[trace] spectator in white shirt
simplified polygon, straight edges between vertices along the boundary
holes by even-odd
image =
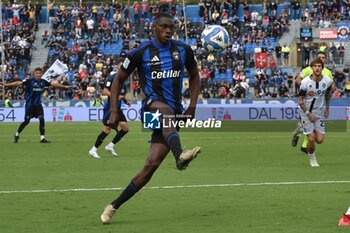
[[[90,16],[88,20],[87,19],[86,24],[88,32],[89,37],[91,37],[91,36],[94,32],[94,25],[95,23],[91,16]]]
[[[236,40],[232,46],[232,49],[233,53],[238,54],[240,46]]]
[[[258,20],[259,13],[254,9],[254,10],[251,14],[251,20],[254,21]]]

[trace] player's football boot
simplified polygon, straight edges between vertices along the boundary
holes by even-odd
[[[103,224],[109,224],[111,220],[113,215],[116,213],[116,209],[114,209],[114,207],[110,204],[108,204],[105,208],[103,212],[100,217]]]
[[[308,151],[306,147],[301,147],[300,150],[301,151],[305,153],[306,154],[308,154]]]
[[[44,138],[40,140],[40,143],[50,143],[50,141],[45,139],[46,138]]]
[[[299,138],[299,134],[293,134],[292,141],[292,146],[295,147],[298,143]]]
[[[14,143],[18,143],[19,137],[19,136],[14,135]]]
[[[320,165],[318,163],[315,155],[309,155],[310,163],[311,167],[319,167]]]
[[[201,147],[196,146],[191,150],[187,150],[183,151],[179,157],[179,158],[176,164],[177,168],[177,169],[181,171],[186,169],[189,164],[193,159],[197,157],[197,156],[201,151]]]
[[[97,153],[96,151],[90,150],[89,153],[89,155],[93,157],[94,158],[99,159],[100,157]]]
[[[343,214],[342,218],[340,218],[339,222],[339,226],[350,226],[350,215]]]
[[[114,148],[107,145],[106,147],[105,145],[105,150],[115,157],[119,156],[118,155],[115,151]]]

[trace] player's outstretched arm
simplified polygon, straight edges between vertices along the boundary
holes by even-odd
[[[122,84],[129,75],[120,68],[119,68],[115,78],[114,79],[111,87],[110,98],[110,108],[111,112],[109,120],[109,122],[111,125],[115,125],[117,123],[118,117],[118,111],[117,104],[119,99],[120,91]]]
[[[190,78],[189,79],[190,101],[190,103],[188,108],[185,112],[185,115],[190,115],[192,119],[195,115],[195,111],[197,103],[200,87],[200,81],[199,77],[198,68],[196,67],[189,71]]]
[[[68,86],[60,84],[56,81],[52,80],[54,81],[51,81],[50,85],[55,88],[64,89],[69,89],[73,87],[69,85],[66,85]]]
[[[0,81],[0,86],[11,87],[15,87],[20,86],[24,83],[21,81],[14,81],[16,82],[6,83],[1,83]]]

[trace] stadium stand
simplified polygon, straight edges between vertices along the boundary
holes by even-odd
[[[197,56],[201,74],[209,73],[209,78],[202,79],[201,92],[208,88],[213,97],[227,98],[254,97],[278,97],[278,88],[285,82],[290,90],[287,96],[294,96],[292,78],[297,73],[296,69],[280,66],[281,62],[278,53],[280,47],[279,42],[284,33],[288,33],[291,18],[315,27],[324,26],[327,20],[335,23],[342,18],[349,18],[349,6],[332,4],[316,6],[311,4],[308,8],[296,7],[294,3],[284,2],[278,5],[274,0],[267,4],[252,5],[246,4],[232,4],[226,1],[219,3],[201,0],[198,5],[186,6],[187,26],[187,42],[192,48]],[[49,49],[46,66],[48,67],[58,58],[69,66],[69,77],[61,82],[75,83],[76,90],[71,92],[57,92],[53,90],[48,90],[48,96],[55,99],[70,98],[78,99],[85,98],[93,98],[93,95],[86,96],[86,90],[88,86],[93,86],[96,90],[95,95],[101,94],[104,81],[119,62],[124,59],[128,51],[145,40],[153,37],[151,25],[154,15],[158,12],[168,12],[173,16],[176,23],[176,34],[173,38],[185,42],[185,21],[182,8],[175,3],[168,5],[143,1],[132,5],[129,10],[125,5],[117,3],[115,5],[88,3],[81,5],[76,4],[55,6],[51,15],[51,32],[45,42]],[[21,55],[13,54],[19,40],[18,34],[23,37],[24,30],[29,37],[26,47],[31,47],[38,25],[37,20],[30,12],[35,10],[38,6],[29,5],[5,5],[3,22],[7,67],[5,74],[7,82],[25,78],[28,71],[28,60],[24,59]],[[228,48],[221,53],[213,54],[215,60],[207,61],[209,53],[202,47],[199,33],[205,26],[212,24],[220,24],[228,30],[231,39]],[[255,53],[260,52],[266,52],[269,63],[267,68],[261,69],[256,68]],[[242,73],[244,77],[243,83],[238,83],[234,76]],[[237,90],[241,87],[244,82],[244,95],[236,95]],[[227,89],[220,94],[214,92],[219,90],[216,83]],[[45,7],[42,11],[41,21],[47,17]],[[338,10],[327,15],[331,6]],[[345,84],[348,78],[348,72],[341,90],[345,91]],[[17,94],[13,98],[20,98]]]

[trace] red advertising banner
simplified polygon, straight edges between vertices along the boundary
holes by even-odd
[[[320,33],[319,38],[321,39],[328,40],[332,40],[337,39],[338,35],[337,30],[320,30]]]

